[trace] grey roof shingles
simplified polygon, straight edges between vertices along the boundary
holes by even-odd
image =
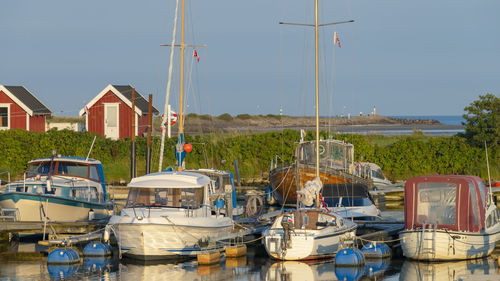
[[[7,90],[11,92],[14,96],[27,106],[27,107],[33,111],[34,115],[39,115],[52,114],[52,112],[37,98],[23,86],[4,86]]]
[[[143,113],[147,113],[149,109],[148,106],[149,103],[136,89],[135,94],[135,104]],[[112,85],[115,89],[119,91],[122,95],[130,101],[132,101],[132,87],[129,85]],[[153,105],[152,110],[153,114],[159,114],[159,112]]]

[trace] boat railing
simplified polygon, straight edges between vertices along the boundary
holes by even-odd
[[[276,168],[277,168],[278,164],[278,157],[284,165],[285,162],[280,156],[276,154],[273,160],[273,157],[271,160],[271,169],[269,170],[272,170]],[[273,161],[274,159],[274,163]]]
[[[10,183],[11,180],[10,171],[2,171],[1,173],[0,171],[0,175],[5,174],[9,175],[8,176],[8,181],[6,182]]]

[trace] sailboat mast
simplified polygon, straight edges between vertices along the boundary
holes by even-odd
[[[316,125],[316,177],[320,178],[319,177],[319,56],[318,52],[319,46],[318,42],[319,40],[319,36],[318,13],[318,0],[315,0],[315,95]]]
[[[319,178],[320,173],[319,166],[319,53],[318,55],[319,46],[318,42],[319,40],[319,36],[318,13],[318,1],[320,0],[315,0],[315,94],[316,126],[316,178],[320,179]],[[317,192],[316,199],[316,207],[318,208],[320,207],[319,198],[320,197],[319,192]]]
[[[185,11],[185,0],[182,0],[181,9],[181,45],[180,47],[181,51],[180,74],[180,100],[179,123],[179,136],[178,143],[176,148],[176,152],[178,155],[177,160],[178,158],[178,171],[182,170],[183,164],[183,159],[182,155],[184,151],[183,147],[184,141],[184,135],[183,137],[184,130],[183,125],[184,121],[183,114],[184,114],[183,109],[184,82],[184,43]]]

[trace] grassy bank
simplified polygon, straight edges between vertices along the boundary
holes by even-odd
[[[410,177],[428,174],[470,174],[487,178],[486,160],[483,149],[471,146],[462,138],[456,136],[450,137],[435,137],[416,132],[411,136],[353,135],[334,135],[335,139],[346,140],[354,144],[356,161],[362,160],[378,163],[390,179],[394,181],[405,180]],[[285,130],[281,132],[274,132],[255,134],[211,134],[192,136],[187,136],[186,140],[193,145],[193,151],[186,156],[186,168],[198,168],[205,167],[205,154],[209,167],[234,171],[233,160],[238,160],[241,177],[247,179],[267,179],[271,160],[277,155],[282,162],[293,162],[295,144],[299,139],[299,131]],[[86,157],[93,139],[93,134],[68,131],[50,131],[46,133],[38,133],[16,130],[0,131],[0,171],[10,171],[12,178],[21,178],[27,167],[26,163],[31,159],[50,156],[53,149],[59,154],[64,155]],[[130,166],[130,147],[131,143],[129,139],[114,141],[98,135],[90,157],[102,161],[107,181],[124,183],[129,180]],[[137,138],[137,169],[138,175],[144,174],[145,168],[146,142],[145,138]],[[163,167],[175,166],[174,148],[177,138],[166,140]],[[159,137],[154,137],[152,147],[152,171],[158,171],[160,143]],[[493,178],[500,178],[500,168],[498,152],[490,152],[491,173]],[[314,135],[310,132],[306,135],[310,138]],[[326,131],[321,136],[327,138]],[[1,175],[2,179],[6,180],[6,175]]]

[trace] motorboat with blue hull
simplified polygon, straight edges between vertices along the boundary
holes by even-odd
[[[5,192],[0,195],[0,207],[4,210],[12,210],[14,221],[20,221],[39,222],[43,221],[58,222],[85,221],[95,219],[103,219],[113,215],[113,203],[107,199],[104,172],[100,161],[88,158],[61,156],[53,156],[55,157],[35,159],[28,162],[28,171],[24,173],[24,179],[7,184]]]

